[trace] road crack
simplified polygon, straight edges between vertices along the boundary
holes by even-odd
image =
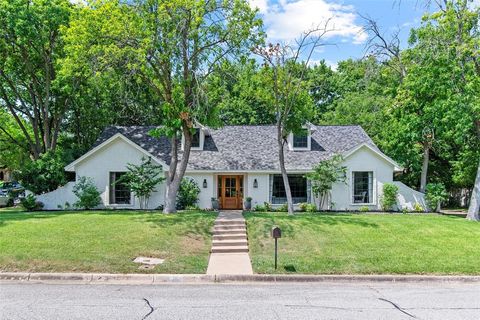
[[[146,303],[147,305],[150,309],[150,311],[141,319],[144,320],[152,314],[155,310],[150,303],[148,299],[144,298],[143,299]]]
[[[409,313],[404,310],[399,306],[393,302],[387,299],[382,298],[378,298],[378,300],[380,300],[389,303],[397,309],[397,310],[410,317],[415,319],[417,318],[413,315]]]

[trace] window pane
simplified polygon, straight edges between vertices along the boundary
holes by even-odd
[[[299,203],[307,201],[307,181],[305,177],[301,175],[288,175],[289,182],[292,196],[293,200],[293,203]],[[282,204],[287,202],[286,194],[282,175],[274,175],[273,178],[272,201],[273,204]]]
[[[131,198],[131,192],[127,184],[123,181],[119,181],[121,177],[126,173],[124,172],[110,172],[110,204],[130,204]]]
[[[293,139],[293,147],[296,148],[307,148],[308,146],[308,131],[306,130],[302,130],[300,133],[294,134]]]
[[[198,128],[196,128],[192,138],[192,146],[193,148],[197,148],[200,147],[200,129]]]
[[[353,172],[353,203],[372,203],[373,199],[373,172]]]

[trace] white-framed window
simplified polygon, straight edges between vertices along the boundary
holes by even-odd
[[[191,150],[203,150],[205,135],[204,131],[200,128],[194,128],[195,131],[193,132],[192,139],[192,143]],[[182,134],[182,151],[184,148],[185,138]]]
[[[122,176],[126,175],[126,172],[110,172],[109,177],[110,175],[109,182],[109,204],[114,205],[130,205],[132,201],[131,191],[126,182],[121,180]]]
[[[296,174],[289,174],[288,179],[291,191],[292,199],[294,204],[306,202],[308,198],[307,193],[307,180],[304,175]],[[283,178],[281,174],[273,175],[271,199],[271,204],[283,204],[287,202],[287,200]]]
[[[301,151],[310,150],[311,148],[311,136],[309,128],[305,128],[295,133],[291,133],[289,136],[288,142],[290,150],[297,151]]]
[[[352,204],[374,204],[374,194],[373,171],[353,171],[352,174]]]

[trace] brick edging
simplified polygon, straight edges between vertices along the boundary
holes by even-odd
[[[0,272],[0,281],[7,282],[56,283],[101,284],[147,284],[182,283],[220,283],[235,282],[239,283],[246,282],[270,282],[274,283],[283,282],[396,282],[403,283],[426,282],[435,282],[439,283],[448,282],[454,282],[475,283],[480,282],[480,276],[445,276],[423,275],[262,275],[258,274],[252,275],[216,275],[194,274],[111,274],[89,273],[28,273]]]

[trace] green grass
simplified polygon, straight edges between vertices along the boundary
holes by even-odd
[[[246,213],[247,218],[250,253],[255,273],[348,274],[480,274],[480,223],[472,222],[455,216],[425,215],[353,214],[300,214],[292,216],[282,213]],[[282,237],[279,241],[279,267],[276,272],[273,265],[274,242],[270,235],[271,228],[275,225],[282,229]]]
[[[188,212],[169,215],[164,215],[158,212],[116,211],[40,212],[27,213],[12,209],[0,209],[0,271],[61,272],[151,273],[202,273],[206,271],[211,243],[211,230],[216,215],[212,213],[196,212]],[[139,265],[131,261],[138,256],[143,256],[164,258],[165,262],[151,270],[138,270]]]

